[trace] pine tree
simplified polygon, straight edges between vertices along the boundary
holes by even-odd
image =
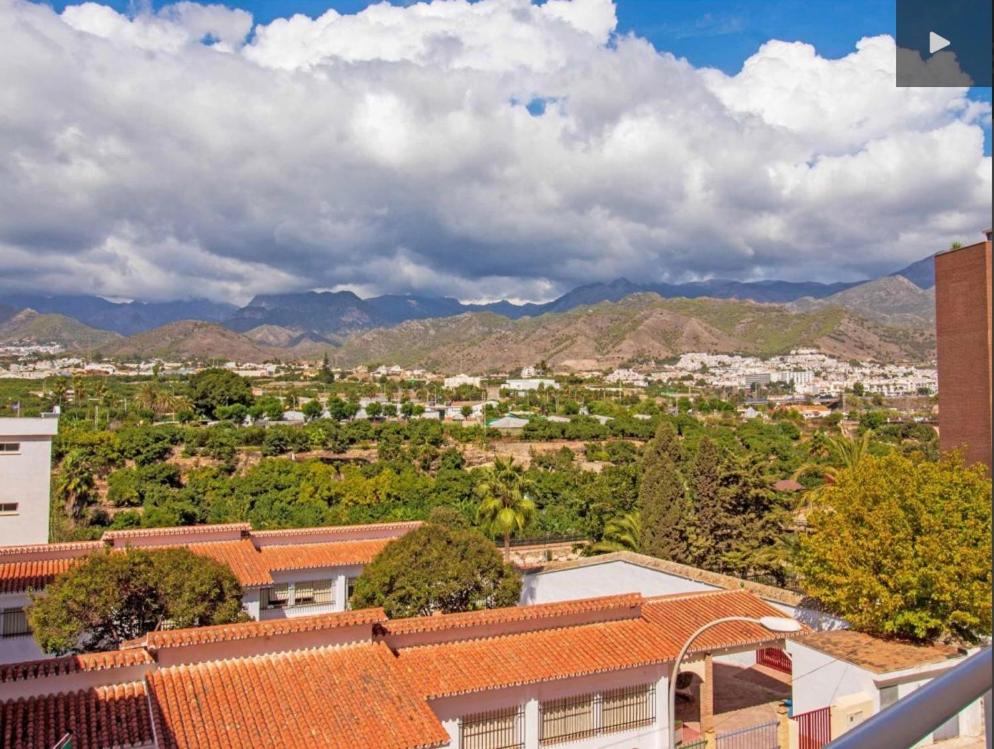
[[[726,501],[727,493],[722,490],[722,457],[718,448],[713,441],[705,437],[699,442],[696,454],[690,469],[693,511],[693,526],[690,530],[693,564],[716,572],[722,568],[722,558],[731,548],[735,528],[734,519],[729,517]]]
[[[682,454],[673,427],[667,422],[663,422],[657,431],[656,435],[646,446],[642,461],[642,475],[638,499],[638,507],[642,523],[643,549],[646,554],[679,562],[689,561],[686,527],[688,512],[684,482],[673,456]]]

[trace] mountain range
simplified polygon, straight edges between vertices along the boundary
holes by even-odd
[[[890,275],[858,283],[704,281],[684,284],[634,283],[626,279],[581,286],[548,303],[515,304],[507,301],[470,305],[453,298],[422,295],[387,295],[363,299],[348,290],[258,295],[242,307],[200,299],[169,302],[113,302],[96,296],[0,295],[0,343],[58,343],[72,350],[97,351],[112,357],[215,358],[250,360],[303,358],[330,352],[337,364],[354,364],[376,359],[437,368],[501,369],[502,363],[543,358],[553,363],[664,358],[691,349],[769,354],[800,345],[812,345],[841,354],[895,358],[929,358],[934,346],[934,273],[930,257]],[[506,350],[501,357],[473,354],[472,347]]]

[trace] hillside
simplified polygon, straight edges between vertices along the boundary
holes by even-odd
[[[867,282],[822,299],[808,299],[800,300],[794,304],[799,310],[812,310],[834,305],[843,307],[861,316],[880,324],[896,327],[916,329],[932,329],[935,322],[935,305],[934,288],[923,289],[902,275],[892,275]]]
[[[114,332],[92,328],[72,318],[57,314],[42,314],[32,309],[24,309],[0,322],[0,344],[58,344],[70,350],[85,351],[91,350],[119,339],[120,335]]]
[[[841,358],[900,360],[925,360],[934,354],[934,337],[875,324],[834,305],[801,313],[784,306],[735,300],[697,299],[664,299],[654,294],[637,294],[624,299],[516,321],[488,313],[466,314],[451,318],[408,322],[398,326],[355,334],[332,356],[341,367],[377,361],[424,367],[447,372],[511,370],[543,360],[563,368],[582,369],[611,367],[638,360],[658,360],[692,351],[770,355],[801,347],[816,347]]]
[[[98,350],[106,356],[122,358],[158,358],[174,360],[227,360],[243,362],[261,362],[279,357],[278,350],[258,343],[215,323],[187,320],[172,323],[121,339],[102,347]]]

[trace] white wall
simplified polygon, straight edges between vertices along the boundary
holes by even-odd
[[[16,453],[0,452],[0,503],[18,503],[16,512],[0,514],[0,546],[48,543],[51,460],[51,440],[57,429],[57,419],[23,418],[0,418],[0,443],[17,443],[21,446]]]
[[[786,649],[792,658],[793,674],[792,691],[793,711],[795,715],[829,706],[839,698],[863,691],[875,700],[875,709],[879,710],[879,694],[871,673],[832,656],[793,641],[788,641]]]
[[[668,665],[651,666],[572,679],[550,682],[434,700],[429,703],[450,735],[449,749],[460,749],[458,719],[463,716],[520,705],[525,708],[525,749],[539,749],[539,706],[542,701],[606,691],[618,688],[654,683],[656,687],[655,698],[656,719],[655,724],[622,732],[605,734],[581,740],[559,743],[554,746],[566,749],[666,749],[668,740],[667,705]]]
[[[710,585],[621,561],[613,561],[604,563],[524,575],[520,603],[525,604],[552,602],[626,593],[639,593],[645,596],[653,596],[680,593],[720,590],[717,586]]]

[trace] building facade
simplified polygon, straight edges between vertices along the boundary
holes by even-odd
[[[938,381],[940,444],[942,450],[961,450],[968,464],[983,463],[991,470],[992,440],[992,285],[991,230],[986,231],[986,241],[940,253],[935,256],[936,336],[938,363]]]
[[[45,544],[49,538],[49,512],[52,439],[57,432],[58,418],[0,418],[0,546],[15,544]]]

